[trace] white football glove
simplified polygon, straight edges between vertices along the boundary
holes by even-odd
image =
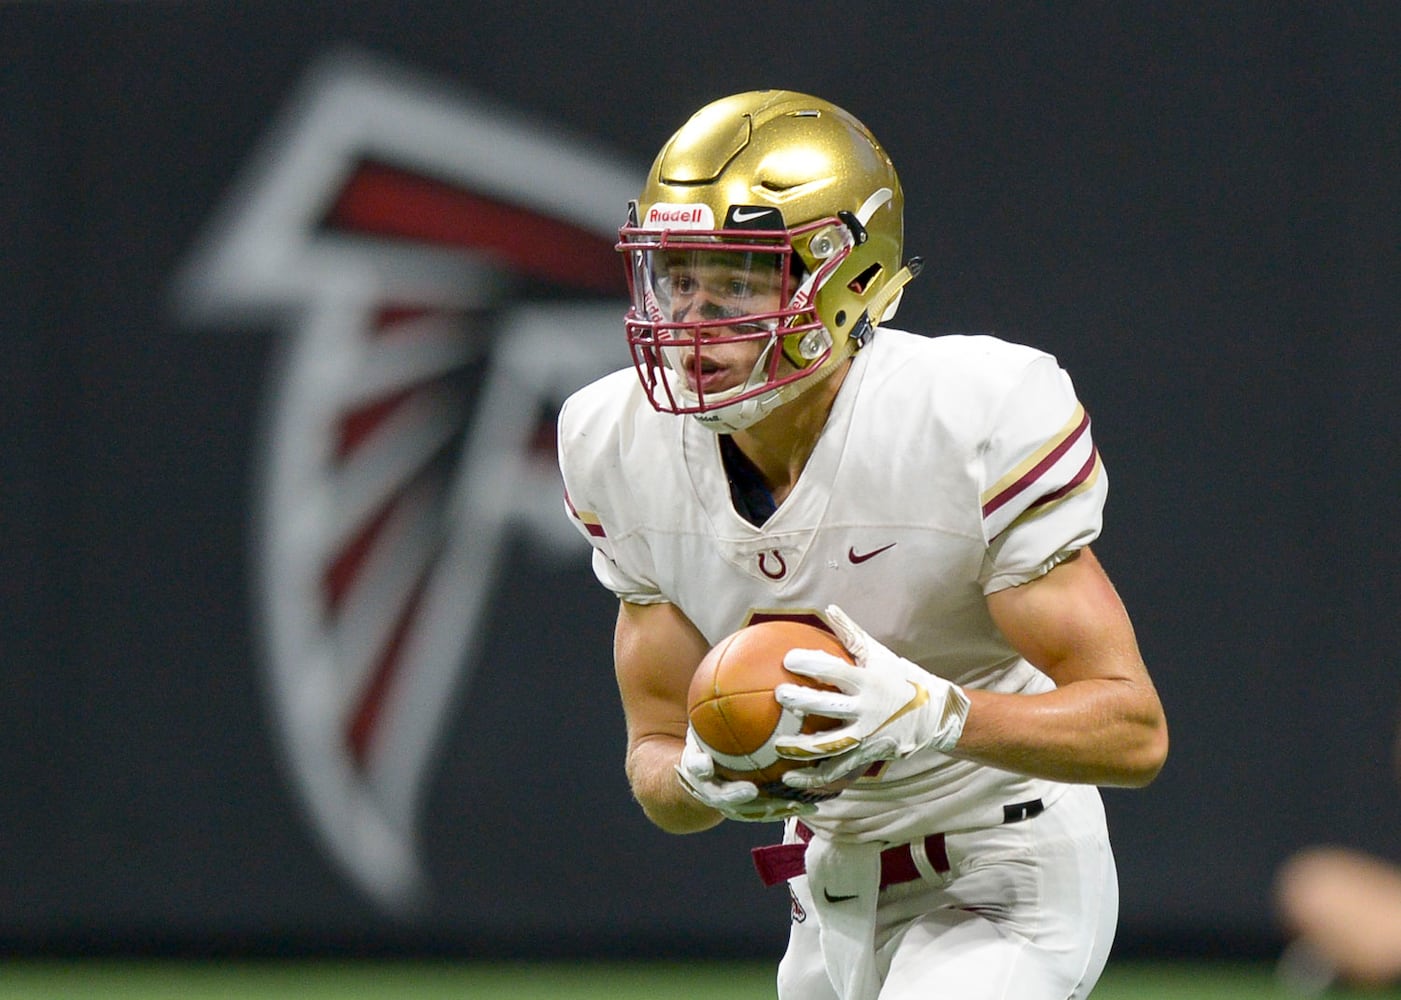
[[[845,648],[853,655],[856,667],[823,651],[794,649],[785,654],[784,664],[790,671],[838,688],[832,692],[796,684],[780,684],[775,690],[776,699],[785,707],[803,714],[825,716],[843,720],[844,724],[815,734],[786,737],[774,747],[786,759],[821,760],[813,766],[787,772],[783,782],[800,789],[819,788],[852,774],[861,774],[874,762],[904,757],[928,746],[947,753],[960,739],[970,702],[962,689],[897,655],[869,635],[835,605],[827,607],[827,617]]]
[[[713,760],[700,745],[693,731],[688,727],[684,748],[676,772],[682,785],[694,798],[731,819],[744,822],[770,822],[809,814],[817,809],[814,804],[797,799],[773,798],[761,795],[759,787],[752,781],[728,781],[716,778]]]

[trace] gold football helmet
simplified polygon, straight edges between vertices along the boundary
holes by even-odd
[[[631,304],[625,324],[633,361],[652,405],[662,411],[691,415],[719,433],[744,429],[825,377],[867,341],[874,327],[894,314],[903,287],[918,269],[918,260],[903,268],[903,195],[894,166],[871,132],[851,114],[824,100],[787,90],[744,92],[704,106],[662,147],[620,233],[619,250],[627,255]],[[754,369],[743,383],[707,392],[707,363],[717,345],[763,341]]]

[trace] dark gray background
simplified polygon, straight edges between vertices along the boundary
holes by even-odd
[[[1325,837],[1397,855],[1398,806],[1388,749],[1397,714],[1398,258],[1398,9],[1394,4],[1178,3],[689,4],[670,8],[363,2],[35,4],[0,5],[0,300],[5,303],[0,675],[0,945],[8,950],[445,951],[454,953],[773,952],[785,933],[787,900],[753,882],[745,849],[768,833],[738,826],[682,840],[656,833],[629,802],[620,767],[621,725],[608,659],[612,604],[582,564],[566,573],[531,560],[528,537],[493,603],[486,653],[435,780],[423,829],[437,894],[432,913],[413,923],[386,917],[354,890],[322,855],[287,789],[268,734],[250,639],[247,552],[253,445],[274,333],[194,331],[173,321],[166,298],[177,266],[287,95],[318,56],[345,43],[600,142],[642,165],[694,107],[730,91],[772,85],[819,93],[862,116],[893,154],[907,188],[908,249],[929,263],[907,295],[900,325],[929,332],[988,331],[1055,351],[1075,377],[1112,477],[1108,527],[1098,549],[1132,611],[1174,729],[1168,769],[1149,791],[1106,793],[1124,881],[1121,951],[1270,949],[1269,879],[1289,850]],[[569,781],[521,735],[548,729],[595,767]],[[552,607],[548,628],[523,609]]]

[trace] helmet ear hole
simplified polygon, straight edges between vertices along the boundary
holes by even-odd
[[[848,284],[848,288],[855,294],[862,295],[871,283],[882,271],[882,265],[877,261],[862,272]]]

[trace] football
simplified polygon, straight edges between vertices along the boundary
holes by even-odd
[[[781,782],[782,773],[805,763],[779,757],[773,746],[776,736],[819,732],[839,725],[841,721],[816,715],[805,718],[782,707],[774,697],[774,687],[785,682],[826,688],[814,680],[789,672],[783,665],[784,654],[795,648],[823,650],[852,663],[852,658],[833,634],[814,625],[788,620],[771,620],[750,625],[724,638],[705,655],[693,676],[688,693],[688,717],[697,738],[716,763],[717,776],[726,780],[753,780],[767,796],[800,797],[798,792]]]

